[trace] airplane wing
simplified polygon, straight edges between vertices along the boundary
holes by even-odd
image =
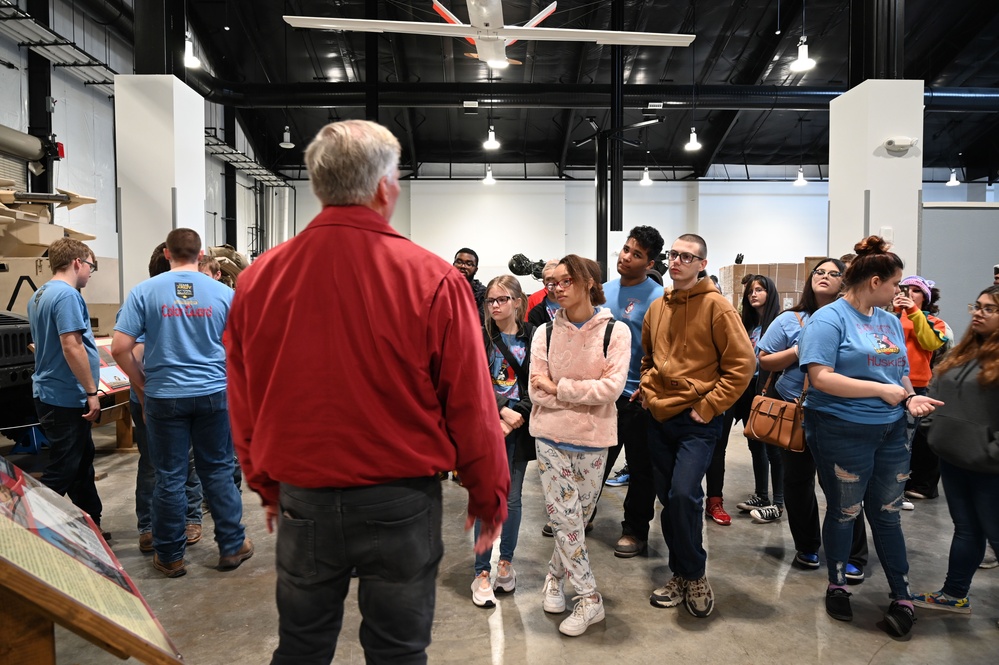
[[[397,33],[451,37],[477,40],[482,39],[495,41],[513,39],[556,41],[579,41],[610,45],[635,45],[677,47],[686,47],[695,39],[694,35],[666,33],[625,32],[529,27],[506,27],[492,30],[478,29],[474,26],[401,21],[350,19],[323,17],[284,16],[285,22],[296,28],[382,33]]]

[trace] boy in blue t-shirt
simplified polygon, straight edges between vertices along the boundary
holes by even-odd
[[[49,245],[48,256],[53,278],[38,289],[29,302],[27,308],[32,338],[35,348],[35,371],[31,377],[36,410],[42,430],[50,444],[49,462],[40,481],[60,495],[69,495],[74,504],[89,514],[99,527],[101,522],[102,504],[96,488],[93,464],[95,451],[91,433],[91,423],[101,414],[98,394],[99,358],[86,304],[78,290],[86,286],[97,267],[96,259],[90,248],[79,240],[63,237]]]
[[[623,446],[627,457],[629,475],[621,537],[615,547],[615,556],[622,558],[633,558],[646,550],[650,520],[654,518],[656,497],[647,442],[648,412],[642,408],[638,392],[641,363],[644,353],[642,346],[642,328],[645,315],[650,305],[664,294],[664,288],[648,276],[647,271],[652,268],[664,245],[664,239],[654,227],[638,226],[632,229],[618,257],[617,270],[620,278],[603,284],[606,305],[617,320],[626,323],[631,331],[631,357],[625,390],[617,401],[618,423],[618,444],[610,449],[605,469],[605,482]]]

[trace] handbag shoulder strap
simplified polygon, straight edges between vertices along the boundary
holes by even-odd
[[[507,363],[512,367],[520,382],[529,386],[529,379],[524,372],[524,368],[515,358],[500,336],[493,339],[496,346],[500,351]]]

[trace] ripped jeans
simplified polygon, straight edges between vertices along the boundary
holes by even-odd
[[[845,567],[850,555],[855,520],[863,509],[867,517],[878,557],[886,575],[893,599],[910,600],[906,547],[901,527],[900,510],[905,484],[909,476],[911,451],[904,416],[889,424],[863,424],[850,422],[829,414],[806,408],[804,424],[806,439],[813,455],[826,497],[827,508],[823,523],[823,541],[826,553],[830,584],[846,585]]]

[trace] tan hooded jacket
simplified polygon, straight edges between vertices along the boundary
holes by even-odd
[[[647,406],[657,420],[664,421],[692,408],[706,422],[721,414],[733,405],[748,387],[757,365],[751,342],[736,310],[714,286],[710,279],[700,279],[690,290],[669,290],[650,306],[643,323],[642,343],[645,354],[642,361],[640,390]]]

